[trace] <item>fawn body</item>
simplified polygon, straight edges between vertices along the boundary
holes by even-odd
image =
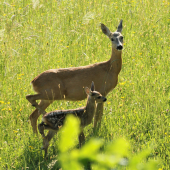
[[[86,98],[86,94],[84,92],[83,87],[89,87],[90,83],[94,81],[97,92],[98,91],[105,96],[117,85],[118,79],[118,75],[121,69],[122,65],[122,57],[123,41],[123,37],[121,33],[122,29],[122,19],[119,24],[116,32],[112,32],[103,24],[101,24],[101,28],[104,34],[108,36],[112,43],[112,51],[111,58],[107,61],[102,62],[86,66],[74,67],[70,68],[54,69],[48,70],[42,73],[33,79],[32,83],[33,89],[39,94],[31,95],[27,95],[26,97],[29,102],[36,108],[30,116],[31,123],[34,132],[37,132],[37,120],[40,114],[38,111],[39,109],[42,114],[45,114],[44,110],[55,100],[68,100],[73,101],[82,100]],[[97,106],[96,113],[94,119],[94,127],[96,127],[98,121],[101,121],[102,116],[103,112],[103,103],[99,103]],[[41,100],[39,104],[35,100]],[[52,131],[51,134],[52,136]]]
[[[91,88],[90,90],[87,86],[85,89],[85,91],[87,95],[87,103],[85,107],[77,108],[78,109],[63,110],[59,110],[50,112],[45,114],[42,119],[42,123],[39,124],[38,127],[40,133],[42,134],[43,138],[43,148],[45,151],[45,155],[47,154],[47,150],[49,145],[49,141],[52,139],[50,138],[49,140],[49,137],[50,131],[45,137],[44,131],[45,129],[54,131],[57,132],[59,129],[64,123],[65,119],[67,115],[72,114],[79,118],[80,122],[81,132],[79,136],[79,146],[81,147],[82,145],[85,141],[85,137],[83,132],[83,128],[91,123],[96,109],[96,104],[105,102],[107,99],[98,92],[96,91],[94,91],[94,84],[92,81]]]

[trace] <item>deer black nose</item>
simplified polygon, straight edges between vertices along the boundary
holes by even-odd
[[[123,48],[123,46],[119,45],[118,47],[117,45],[117,50],[122,50]]]
[[[107,100],[106,97],[103,101],[105,102]]]

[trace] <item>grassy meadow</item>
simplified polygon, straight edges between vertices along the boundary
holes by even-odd
[[[1,136],[0,145],[0,169],[33,169],[37,170],[42,169],[54,169],[51,162],[56,159],[58,153],[57,144],[58,135],[52,140],[49,150],[50,159],[45,161],[43,157],[44,153],[41,151],[42,139],[40,135],[38,137],[33,134],[29,119],[29,116],[34,109],[24,97],[28,94],[35,94],[30,84],[31,80],[43,71],[54,68],[61,68],[82,66],[108,60],[111,54],[111,43],[107,36],[103,34],[100,28],[100,23],[104,23],[111,31],[115,31],[121,18],[123,22],[124,49],[122,53],[123,62],[122,69],[119,75],[119,82],[115,89],[107,95],[107,101],[104,106],[104,114],[102,120],[101,129],[97,132],[97,136],[101,138],[106,142],[113,141],[118,138],[125,138],[131,145],[131,153],[136,154],[152,145],[152,151],[148,159],[160,160],[159,170],[166,170],[170,169],[170,62],[170,15],[169,11],[170,7],[170,2],[167,0],[106,0],[95,0],[91,1],[81,0],[53,0],[49,1],[41,0],[26,0],[22,1],[16,0],[0,1],[0,94],[0,132]],[[57,109],[67,109],[76,108],[85,105],[85,101],[72,102],[64,101],[56,101],[45,111],[51,111]],[[85,131],[87,141],[93,134],[92,125],[89,125]]]

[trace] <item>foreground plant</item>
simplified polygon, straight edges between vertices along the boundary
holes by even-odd
[[[71,115],[66,118],[66,122],[60,133],[59,145],[58,146],[60,151],[59,158],[60,163],[61,161],[62,169],[65,170],[81,170],[84,166],[86,170],[87,163],[88,165],[89,161],[94,170],[106,170],[115,168],[118,169],[123,169],[125,168],[129,170],[154,170],[158,169],[158,161],[154,160],[147,160],[151,152],[151,149],[149,148],[143,151],[136,155],[132,156],[129,151],[130,147],[129,143],[126,140],[122,139],[118,139],[113,142],[108,143],[104,148],[104,151],[101,151],[101,147],[105,146],[104,145],[104,141],[101,139],[94,139],[94,138],[90,140],[80,149],[75,149],[74,147],[76,144],[76,137],[79,133],[78,126],[79,126],[79,122],[78,121],[74,116]],[[90,169],[92,168],[87,168]]]

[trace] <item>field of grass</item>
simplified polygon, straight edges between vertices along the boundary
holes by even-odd
[[[28,94],[34,94],[33,90],[30,84],[31,80],[40,73],[48,69],[69,67],[86,65],[107,60],[111,57],[111,42],[102,32],[100,28],[100,23],[104,23],[111,31],[115,31],[120,19],[123,19],[123,23],[124,49],[122,54],[123,62],[122,70],[119,75],[119,82],[115,89],[107,96],[107,101],[104,107],[104,114],[102,120],[101,129],[97,132],[97,136],[105,140],[106,143],[121,137],[127,139],[131,145],[131,153],[135,154],[152,145],[152,151],[148,159],[160,159],[159,170],[166,170],[170,169],[170,63],[170,31],[169,27],[170,23],[170,4],[168,0],[105,0],[95,0],[91,1],[81,0],[53,0],[49,1],[41,0],[25,0],[23,1],[11,0],[0,2],[0,94],[0,132],[1,136],[0,145],[0,169],[50,169],[49,165],[58,153],[56,145],[58,137],[56,136],[52,142],[49,150],[50,160],[44,160],[41,150],[42,140],[41,136],[34,136],[32,130],[29,120],[29,116],[34,109],[24,97]],[[74,102],[62,101],[55,101],[47,110],[75,108],[85,105],[85,101]],[[88,141],[92,135],[92,124],[84,130]]]

